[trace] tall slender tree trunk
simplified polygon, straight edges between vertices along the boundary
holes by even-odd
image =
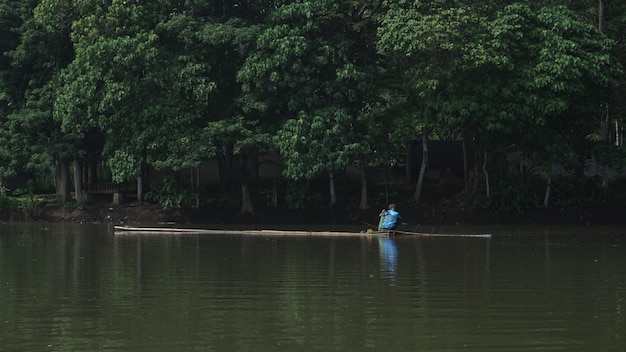
[[[484,175],[485,179],[486,195],[488,197],[490,197],[490,188],[489,175],[486,167],[487,165],[487,152],[484,152],[484,155],[482,165],[482,171]]]
[[[144,165],[141,161],[138,167],[137,181],[137,201],[141,203],[142,202],[144,201],[144,196],[145,192],[144,187],[145,183],[144,176]]]
[[[279,177],[280,173],[277,165],[275,169],[272,184],[272,191],[270,204],[274,207],[278,207],[278,195]]]
[[[281,175],[282,159],[278,156],[274,163],[273,175],[272,186],[271,198],[268,203],[274,207],[278,207],[278,201],[279,187],[281,179],[280,180]]]
[[[329,172],[329,186],[330,198],[330,202],[329,206],[333,207],[336,203],[336,192],[335,187],[334,176],[333,172]]]
[[[81,161],[76,158],[73,162],[74,187],[76,203],[82,204],[85,203],[86,198],[85,194],[83,190],[83,166]]]
[[[462,142],[463,163],[463,170],[464,176],[463,174],[464,182],[464,187],[467,188],[468,184],[468,168],[467,151],[467,147],[465,139],[465,137]]]
[[[258,159],[255,157],[251,157],[246,154],[241,154],[239,160],[239,168],[242,176],[241,179],[241,207],[240,214],[254,214],[254,206],[250,192],[250,182],[258,178]]]
[[[254,215],[254,208],[251,196],[250,195],[249,187],[246,183],[242,183],[241,186],[242,200],[240,214],[249,214]]]
[[[600,135],[603,140],[611,141],[611,132],[610,134],[611,126],[609,110],[609,106],[608,102],[606,102],[601,105],[602,112],[601,110],[600,132]]]
[[[544,208],[548,208],[549,200],[550,199],[551,187],[552,176],[550,174],[547,179],[546,189],[544,197],[544,203],[543,201]]]
[[[220,179],[219,181],[221,186],[223,190],[228,191],[231,186],[231,180],[233,164],[234,155],[233,154],[233,149],[232,145],[228,145],[222,148],[222,152],[217,154],[218,170]]]
[[[361,210],[367,210],[368,208],[368,186],[365,167],[365,163],[361,161],[360,166],[360,176],[361,190],[361,194],[359,208]]]
[[[67,160],[59,159],[56,163],[56,171],[57,199],[61,201],[65,202],[70,200],[70,187],[69,183],[70,179],[69,174],[69,163]]]
[[[608,102],[602,105],[603,111],[601,125],[601,136],[608,140],[609,136],[610,122],[609,124]],[[605,17],[605,11],[604,0],[598,0],[598,28],[599,32],[603,33],[604,29]]]
[[[90,184],[95,183],[98,181],[97,174],[97,162],[94,160],[89,160],[87,163],[87,184]]]
[[[418,178],[413,198],[416,204],[419,204],[422,189],[425,175],[426,168],[428,163],[428,132],[423,132],[421,137],[422,145],[422,161]]]
[[[141,174],[137,176],[137,181],[136,179],[137,185],[137,191],[136,195],[137,197],[137,201],[140,203],[142,203],[144,198],[143,179],[143,174],[142,176]]]
[[[605,15],[604,10],[604,2],[603,0],[599,0],[598,3],[598,29],[601,34],[604,30]]]
[[[192,187],[194,187],[196,196],[195,197],[196,202],[195,206],[198,210],[200,207],[200,166],[196,166],[191,168],[192,182]],[[195,185],[193,182],[194,176],[195,174]]]
[[[142,203],[144,202],[146,193],[150,190],[150,184],[149,169],[146,162],[147,158],[147,151],[144,149],[141,154],[141,158],[137,166],[138,167],[137,174],[137,188],[136,193],[138,202]]]
[[[611,141],[611,126],[609,110],[609,103],[605,102],[602,107],[603,108],[601,126],[601,135],[606,141]],[[605,7],[604,0],[598,0],[598,28],[599,32],[603,33],[604,29],[605,19]],[[602,186],[605,187],[610,183],[608,176],[608,172],[602,172]],[[616,130],[615,143],[618,144],[617,135],[617,124],[618,126],[617,119],[615,122],[616,126]],[[606,165],[601,168],[606,169]]]

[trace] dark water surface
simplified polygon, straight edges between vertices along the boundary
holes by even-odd
[[[626,351],[626,228],[520,228],[516,227],[435,229],[439,231],[493,233],[493,238],[407,237],[384,239],[363,237],[345,238],[321,238],[171,235],[115,235],[108,225],[81,225],[1,224],[0,233],[0,351],[423,351]]]

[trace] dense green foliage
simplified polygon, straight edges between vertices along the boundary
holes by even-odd
[[[294,186],[322,176],[331,178],[331,204],[335,204],[333,177],[352,164],[366,171],[367,166],[385,164],[391,154],[403,153],[406,143],[421,137],[463,139],[476,150],[476,168],[467,190],[475,204],[517,211],[548,202],[550,191],[558,202],[589,201],[593,198],[559,191],[588,179],[585,172],[590,160],[598,171],[592,180],[601,190],[625,166],[622,147],[624,80],[626,6],[619,1],[526,1],[448,0],[422,1],[342,0],[250,1],[188,0],[181,1],[101,0],[89,3],[73,0],[0,1],[1,58],[0,67],[0,182],[15,176],[53,179],[60,198],[66,199],[69,164],[75,162],[74,181],[86,170],[105,165],[112,182],[134,181],[149,188],[151,199],[168,206],[183,206],[203,195],[193,180],[201,163],[217,159],[222,189],[242,189],[245,203],[260,195],[255,157],[265,153],[278,156],[276,167],[291,186],[287,196],[294,198]],[[148,171],[157,169],[164,179],[147,186]],[[361,208],[366,208],[367,185],[362,177]],[[95,181],[95,175],[84,175],[80,181]]]

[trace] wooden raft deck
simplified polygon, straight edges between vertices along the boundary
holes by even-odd
[[[214,229],[171,228],[138,227],[118,226],[114,226],[115,231],[114,235],[151,234],[149,235],[162,234],[182,234],[205,235],[246,235],[269,236],[312,236],[335,237],[358,237],[362,236],[387,237],[390,235],[388,231],[354,232],[332,231],[316,231],[254,230],[236,230]],[[395,231],[394,235],[408,236],[451,237],[467,237],[490,238],[491,234],[447,234],[423,233],[400,231]]]
[[[137,227],[115,226],[115,235],[132,234],[184,234],[207,235],[249,235],[272,236],[330,236],[339,237],[343,236],[347,237],[362,236],[387,236],[388,232],[365,232],[361,233],[353,232],[329,231],[312,231],[258,230],[237,230],[215,229],[202,229],[180,228],[157,228]]]

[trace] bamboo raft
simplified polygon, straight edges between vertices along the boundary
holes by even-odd
[[[143,235],[165,234],[172,235],[186,234],[193,235],[246,235],[269,236],[297,236],[348,237],[368,236],[377,237],[387,237],[396,235],[407,236],[450,237],[467,237],[490,238],[492,234],[449,234],[429,233],[409,232],[396,230],[392,232],[388,231],[371,231],[371,230],[359,232],[337,231],[312,231],[290,230],[237,230],[215,229],[172,228],[139,227],[119,226],[114,226],[114,235],[138,234]]]

